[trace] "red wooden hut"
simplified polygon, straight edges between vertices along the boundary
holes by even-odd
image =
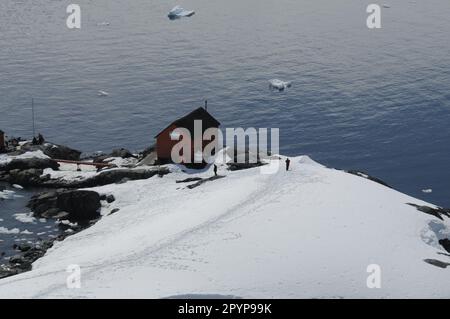
[[[171,157],[171,152],[174,145],[180,141],[176,140],[172,140],[172,132],[177,128],[184,128],[188,129],[191,135],[191,163],[195,162],[194,161],[194,121],[198,120],[202,121],[202,135],[208,128],[217,128],[220,126],[220,122],[215,119],[205,108],[201,107],[176,120],[170,124],[168,126],[155,136],[156,140],[156,148],[157,158],[160,163],[167,163],[172,162]],[[203,147],[212,141],[208,141],[202,140]]]

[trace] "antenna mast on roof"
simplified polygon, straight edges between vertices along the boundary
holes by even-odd
[[[32,123],[33,133],[33,137],[35,137],[36,136],[35,131],[35,121],[34,106],[34,100],[32,97]]]
[[[205,106],[204,107],[206,111],[207,109],[207,105],[208,103],[206,99],[205,101]]]

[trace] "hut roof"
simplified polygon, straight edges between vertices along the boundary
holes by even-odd
[[[203,127],[202,125],[203,130],[212,127],[220,127],[220,122],[215,119],[211,114],[206,111],[203,107],[199,107],[193,111],[183,117],[176,120],[170,124],[155,136],[155,139],[170,126],[174,125],[178,127],[182,127],[188,129],[193,135],[194,131],[194,120],[202,120]]]

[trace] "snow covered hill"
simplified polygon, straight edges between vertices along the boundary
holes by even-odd
[[[32,271],[0,280],[0,298],[51,298],[55,297],[104,298],[116,297],[161,298],[173,296],[218,295],[252,298],[363,298],[450,297],[450,267],[442,268],[426,263],[424,259],[435,259],[450,264],[450,256],[437,241],[450,236],[450,223],[448,217],[442,220],[419,211],[406,203],[433,206],[361,177],[321,166],[305,156],[291,158],[291,170],[286,172],[283,167],[275,174],[261,174],[259,168],[230,172],[220,165],[219,174],[227,177],[207,182],[192,189],[187,188],[188,183],[175,183],[188,177],[213,175],[211,171],[195,174],[183,173],[177,166],[170,166],[173,173],[165,176],[94,188],[100,193],[113,194],[117,200],[103,209],[104,217],[92,227],[55,244],[44,257],[35,262]],[[73,264],[81,266],[81,289],[67,289],[67,267]],[[368,275],[367,266],[375,263],[381,268],[381,288],[368,289],[366,282]],[[113,208],[120,208],[118,212],[107,215]]]

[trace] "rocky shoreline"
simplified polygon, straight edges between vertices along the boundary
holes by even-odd
[[[26,188],[30,187],[55,190],[37,193],[30,200],[26,206],[33,212],[33,217],[38,218],[53,219],[65,232],[52,239],[39,240],[31,244],[14,244],[13,249],[18,253],[8,259],[8,263],[0,265],[0,279],[31,270],[33,262],[43,256],[46,252],[56,241],[60,241],[95,224],[101,218],[100,209],[107,203],[111,203],[116,199],[110,194],[99,194],[93,191],[80,189],[94,187],[117,183],[123,183],[129,180],[147,179],[156,176],[161,177],[171,172],[166,168],[155,167],[138,167],[134,164],[129,167],[119,167],[115,165],[111,165],[95,174],[81,179],[65,179],[61,177],[51,177],[51,174],[43,174],[48,169],[58,172],[60,165],[56,160],[80,161],[81,152],[65,146],[49,143],[41,145],[34,145],[28,142],[23,142],[20,146],[8,148],[5,161],[0,161],[0,181],[18,185]],[[144,159],[152,150],[146,150],[139,154],[133,154],[125,149],[118,149],[109,154],[102,154],[82,159],[84,161],[103,164],[109,158],[129,158]],[[29,157],[21,158],[21,156],[41,151],[46,157]],[[108,214],[116,213],[119,209],[115,209]]]

